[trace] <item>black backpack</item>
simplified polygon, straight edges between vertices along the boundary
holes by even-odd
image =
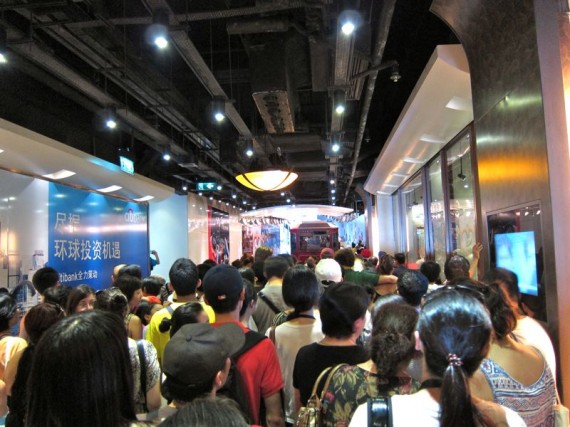
[[[248,402],[246,389],[244,385],[243,380],[237,368],[237,360],[244,354],[264,339],[267,339],[267,337],[255,331],[249,331],[245,333],[245,343],[241,349],[233,356],[231,358],[231,362],[230,369],[227,381],[221,389],[217,391],[217,395],[225,396],[237,402],[244,415],[249,419],[250,417],[250,410]],[[260,420],[261,424],[265,419],[263,400],[261,401]]]

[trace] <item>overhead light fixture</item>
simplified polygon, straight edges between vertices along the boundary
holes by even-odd
[[[220,191],[221,191],[223,187],[221,186],[223,185],[218,184],[217,186],[217,190]]]
[[[0,64],[4,64],[8,63],[7,37],[7,29],[2,26],[0,26]]]
[[[275,169],[273,170],[263,170],[247,172],[236,176],[237,181],[246,187],[256,191],[274,191],[286,188],[294,182],[298,178],[298,174],[290,171]]]
[[[346,95],[344,90],[335,90],[333,96],[334,109],[336,114],[341,115],[345,112],[346,108]]]
[[[168,45],[168,36],[169,14],[168,10],[164,9],[159,9],[154,12],[153,17],[153,23],[147,28],[146,33],[147,42],[150,44],[153,44],[160,49],[165,49]]]
[[[360,26],[361,21],[361,17],[357,10],[344,10],[339,16],[339,23],[341,32],[345,35],[348,36],[352,35],[356,29]]]
[[[254,153],[253,148],[253,141],[249,139],[245,142],[245,151],[246,156],[251,157],[252,157]]]
[[[337,142],[333,142],[331,148],[334,153],[337,153],[340,149],[340,144]]]
[[[104,193],[108,193],[120,190],[123,187],[116,185],[112,185],[107,187],[98,189],[97,191]]]
[[[118,125],[118,121],[116,115],[115,109],[111,107],[103,109],[103,121],[106,128],[112,130],[116,129]]]
[[[183,184],[182,189],[183,191],[187,191],[188,190],[188,186],[185,184]]]
[[[56,172],[50,174],[46,174],[42,176],[49,179],[57,180],[64,179],[72,176],[76,174],[75,172],[63,169]]]
[[[329,182],[331,185],[335,184],[335,180],[331,178]]]
[[[336,190],[335,189],[331,189],[331,194],[335,194],[336,192]]]
[[[164,152],[163,156],[162,156],[165,161],[169,161],[171,160],[171,156],[168,151]]]
[[[237,198],[237,194],[236,193],[232,193],[232,198],[235,199]]]
[[[217,98],[214,98],[211,103],[213,116],[216,122],[220,123],[225,120],[225,100]]]
[[[154,199],[154,196],[150,195],[147,195],[140,198],[134,199],[135,201],[139,202],[143,202],[148,201]]]
[[[400,64],[396,63],[392,66],[392,70],[390,78],[394,83],[397,83],[401,78],[402,77],[399,72],[399,65]]]
[[[201,196],[204,194],[202,192],[198,192],[198,195]]]

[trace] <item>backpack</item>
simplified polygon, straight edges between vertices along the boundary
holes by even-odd
[[[227,381],[222,388],[217,391],[217,395],[225,396],[237,402],[243,414],[249,419],[250,417],[250,412],[246,389],[242,378],[237,368],[237,360],[244,354],[264,339],[267,339],[267,337],[257,332],[251,330],[245,333],[245,342],[242,348],[235,354],[231,358],[231,363]],[[265,419],[263,404],[263,399],[262,401],[260,418],[260,422]]]
[[[347,364],[338,364],[338,365],[324,369],[319,375],[314,384],[311,395],[306,405],[306,406],[301,407],[297,418],[294,427],[322,427],[323,415],[322,401],[329,386],[330,381],[339,368]],[[317,393],[320,383],[326,375],[326,380],[321,393],[320,398]]]

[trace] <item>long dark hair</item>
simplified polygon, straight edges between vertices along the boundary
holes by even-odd
[[[490,317],[484,305],[471,294],[457,289],[447,289],[433,292],[422,308],[418,324],[419,335],[424,348],[425,359],[430,373],[442,379],[440,403],[440,426],[445,427],[452,427],[460,425],[467,427],[488,425],[472,402],[469,386],[469,379],[478,368],[488,349],[492,328]]]
[[[120,317],[112,313],[96,310],[73,315],[62,320],[44,334],[37,345],[34,356],[28,384],[28,400],[26,425],[37,427],[50,427],[56,425],[60,427],[96,427],[100,426],[117,427],[128,426],[131,420],[136,420],[133,398],[133,381],[127,341],[127,332]]]
[[[401,365],[410,361],[414,353],[415,345],[415,340],[414,333],[418,318],[418,311],[408,304],[389,303],[380,307],[374,318],[370,348],[371,357],[377,367],[377,372],[379,379],[379,386],[384,383],[382,379],[392,380],[397,374]]]

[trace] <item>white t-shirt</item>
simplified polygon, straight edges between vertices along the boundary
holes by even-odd
[[[531,317],[526,316],[521,319],[517,319],[517,325],[513,333],[519,342],[537,348],[543,355],[552,373],[554,378],[556,378],[556,358],[552,343],[548,334],[541,324]]]
[[[411,426],[434,427],[440,427],[439,416],[439,403],[432,398],[425,389],[411,395],[400,395],[392,396],[391,400],[392,404],[392,415],[393,427],[407,427]],[[368,425],[368,412],[366,403],[358,407],[351,420],[349,427],[360,427]],[[526,425],[520,416],[515,412],[508,408],[502,407],[505,412],[508,427],[525,427]],[[496,405],[489,402],[488,404]]]
[[[278,326],[275,330],[275,345],[281,369],[282,376],[284,381],[284,386],[283,390],[284,394],[286,422],[295,423],[295,405],[293,381],[293,370],[296,357],[298,352],[301,347],[317,342],[324,338],[322,331],[322,325],[317,312],[316,319],[311,323],[300,323],[288,321]],[[270,336],[269,329],[265,335]]]

